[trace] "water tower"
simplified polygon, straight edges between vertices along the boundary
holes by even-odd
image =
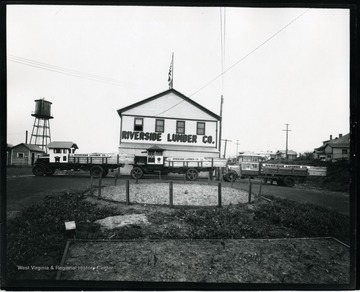
[[[51,115],[51,102],[47,101],[44,98],[42,99],[35,100],[35,112],[31,115],[35,117],[35,118],[31,136],[30,140],[30,144],[36,145],[38,146],[47,152],[46,146],[51,142],[50,129],[50,125],[49,120],[53,118]],[[33,142],[34,137],[34,144]]]

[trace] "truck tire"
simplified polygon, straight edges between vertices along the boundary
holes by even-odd
[[[102,177],[106,177],[109,172],[109,169],[107,168],[103,168],[103,170]]]
[[[97,178],[101,177],[104,171],[102,167],[98,165],[94,165],[96,166],[92,166],[90,170],[90,176]]]
[[[44,176],[45,172],[45,167],[42,165],[41,165],[37,164],[39,165],[35,165],[32,170],[33,174],[36,176]]]
[[[55,172],[55,170],[53,170],[50,168],[45,167],[45,168],[44,172],[46,176],[52,176]]]
[[[187,170],[186,173],[186,177],[188,180],[195,181],[198,177],[198,171],[196,170],[197,169],[191,168]]]
[[[237,173],[234,172],[234,171],[231,171],[227,172],[224,176],[224,181],[229,182],[234,182],[237,178]]]
[[[135,179],[140,179],[143,175],[144,174],[143,170],[139,167],[135,167],[131,170],[131,174],[130,172],[132,178]]]
[[[294,178],[290,176],[286,176],[283,181],[285,185],[285,186],[289,187],[293,187],[294,186],[296,182],[295,178]]]

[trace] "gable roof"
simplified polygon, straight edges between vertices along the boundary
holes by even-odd
[[[53,141],[55,142],[51,142],[46,146],[50,149],[55,148],[60,148],[64,149],[73,148],[78,149],[78,147],[74,142],[68,141]]]
[[[131,109],[139,106],[149,102],[166,95],[170,93],[173,93],[181,98],[186,101],[215,118],[218,120],[221,120],[221,117],[197,103],[188,97],[179,92],[174,89],[170,89],[165,91],[158,94],[135,103],[123,108],[117,110],[118,113],[121,118],[122,114],[122,113]]]
[[[326,144],[334,148],[337,148],[350,147],[350,133],[347,134],[341,137],[333,139],[327,142]]]
[[[31,144],[21,143],[17,145],[12,147],[11,149],[13,149],[21,145],[26,147],[29,150],[35,152],[46,152],[37,145]]]
[[[166,150],[156,145],[155,145],[151,147],[146,149],[147,151],[151,150],[149,151],[164,151]]]

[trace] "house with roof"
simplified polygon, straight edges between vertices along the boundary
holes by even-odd
[[[339,134],[339,136],[333,139],[331,134],[329,140],[323,141],[323,145],[319,147],[314,149],[313,156],[314,154],[314,159],[318,159],[324,161],[349,160],[350,156],[350,133],[345,135]]]
[[[165,91],[120,109],[117,111],[121,120],[120,129],[120,133],[119,154],[123,153],[138,156],[146,156],[147,149],[156,146],[161,148],[165,157],[181,157],[188,158],[219,157],[219,145],[218,140],[220,122],[221,118],[216,114],[176,90],[172,88]]]
[[[275,154],[275,159],[279,159],[277,160],[284,159],[293,160],[297,158],[297,152],[296,152],[292,150],[288,150],[287,153],[287,158],[286,155],[286,150],[278,150]]]
[[[21,143],[11,148],[10,155],[10,159],[9,163],[10,165],[19,166],[32,166],[36,160],[38,158],[44,154],[45,154],[45,151],[38,146],[36,145],[24,143]]]

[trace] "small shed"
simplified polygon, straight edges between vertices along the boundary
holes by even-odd
[[[44,154],[45,154],[45,151],[43,150],[38,146],[37,145],[21,143],[11,148],[10,165],[19,166],[29,166],[33,165],[37,158],[38,158]]]

